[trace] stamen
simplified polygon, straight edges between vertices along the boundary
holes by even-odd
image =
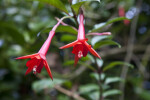
[[[83,55],[82,51],[80,51],[79,50],[78,55],[79,58],[83,57]]]
[[[37,66],[34,66],[33,70],[33,74],[36,74],[36,70]]]

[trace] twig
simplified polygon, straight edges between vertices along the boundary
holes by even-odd
[[[70,25],[67,24],[62,21],[61,22],[61,24],[64,26],[70,26]],[[60,19],[57,17],[54,18],[58,21],[60,21]],[[75,27],[71,26],[72,28],[77,31],[78,31]]]
[[[129,63],[132,57],[134,45],[135,36],[136,32],[136,28],[138,20],[139,14],[139,10],[141,6],[142,2],[142,0],[138,0],[137,5],[137,7],[136,7],[138,11],[137,10],[136,15],[131,24],[130,37],[128,41],[127,52],[127,54],[125,58],[125,62]],[[121,82],[119,87],[122,92],[123,92],[121,96],[120,95],[119,100],[124,100],[124,94],[125,96],[124,92],[125,88],[125,83],[123,82]],[[129,68],[125,66],[124,65],[122,69],[121,76],[119,76],[125,80],[127,75],[128,69]]]
[[[54,88],[63,93],[67,95],[68,96],[72,97],[77,100],[87,100],[85,99],[84,98],[79,96],[78,94],[74,93],[73,92],[61,87],[62,86],[56,85],[55,84]]]

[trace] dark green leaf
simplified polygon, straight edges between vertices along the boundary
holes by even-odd
[[[79,2],[75,4],[71,5],[71,6],[73,9],[76,15],[78,15],[80,7],[86,2],[96,1],[100,2],[100,0],[87,0],[85,1]]]
[[[95,28],[89,32],[96,32],[100,30],[102,28],[110,24],[115,22],[125,20],[129,18],[123,17],[116,17],[118,18],[113,18],[113,19],[106,21],[108,22],[97,24],[94,26]]]
[[[68,11],[64,5],[61,1],[62,0],[28,0],[31,1],[38,1],[42,2],[47,3],[63,11],[68,14]]]
[[[113,62],[108,65],[102,69],[104,70],[102,71],[105,71],[114,67],[118,65],[125,65],[132,68],[135,67],[131,64],[120,61],[115,61],[117,62]]]
[[[120,49],[121,47],[122,46],[118,43],[114,41],[110,40],[104,40],[102,41],[101,41],[95,44],[93,48],[95,49],[99,48],[103,46],[110,45],[117,45]]]
[[[65,26],[61,25],[57,27],[56,32],[65,32],[73,34],[77,34],[77,31],[70,26]],[[49,28],[44,29],[46,30],[41,31],[41,33],[47,33],[51,31],[53,27],[49,27]]]
[[[71,5],[71,6],[75,12],[76,15],[78,15],[80,7],[87,1],[81,1],[83,2],[79,2],[73,5]]]
[[[74,41],[78,38],[77,37],[73,35],[62,35],[61,40],[62,41],[68,42],[71,41],[73,42]]]

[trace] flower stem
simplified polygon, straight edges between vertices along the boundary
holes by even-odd
[[[56,29],[62,21],[63,20],[67,18],[72,18],[74,16],[64,16],[64,18],[63,16],[53,28],[52,31],[55,31]]]

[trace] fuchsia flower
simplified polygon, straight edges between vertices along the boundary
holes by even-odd
[[[60,49],[65,49],[66,48],[73,47],[72,53],[75,54],[75,61],[74,65],[76,66],[76,65],[78,61],[81,57],[85,57],[87,54],[89,50],[94,56],[95,56],[99,58],[101,58],[98,54],[92,47],[90,47],[92,46],[87,43],[88,39],[85,38],[85,33],[83,21],[84,21],[84,15],[82,14],[80,14],[79,19],[80,17],[80,22],[78,32],[77,40],[64,46],[60,47]]]
[[[47,39],[44,43],[42,47],[41,48],[38,53],[30,55],[19,57],[15,59],[25,59],[29,58],[32,60],[29,60],[26,64],[26,65],[28,68],[25,74],[26,75],[32,71],[32,69],[35,75],[37,71],[39,73],[40,73],[44,65],[51,79],[53,80],[53,78],[51,72],[51,71],[47,62],[46,58],[46,54],[50,45],[52,39],[55,33],[55,31],[56,29],[64,18],[68,18],[66,17],[64,17],[53,27],[52,32],[51,30]]]
[[[49,35],[47,39],[41,48],[38,53],[30,55],[19,57],[15,59],[24,59],[31,58],[31,60],[29,60],[26,64],[26,65],[28,68],[25,74],[26,75],[32,71],[32,69],[35,75],[37,71],[39,73],[40,73],[44,65],[48,73],[52,80],[53,80],[52,73],[51,75],[51,71],[48,64],[46,60],[46,54],[50,45],[53,35],[54,37],[55,32],[54,31],[50,31]]]

